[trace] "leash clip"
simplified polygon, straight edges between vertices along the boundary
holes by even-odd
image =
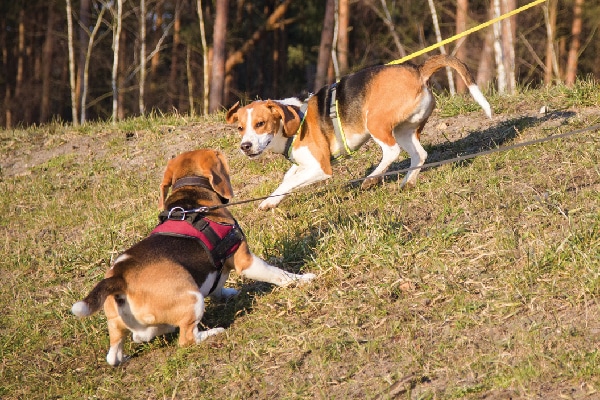
[[[186,214],[186,210],[185,210],[181,207],[173,207],[169,212],[167,218],[169,219],[173,219],[175,218],[171,218],[174,211],[175,212],[181,212],[182,215],[180,219],[183,220],[185,219]]]

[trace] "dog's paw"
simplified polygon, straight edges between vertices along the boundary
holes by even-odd
[[[211,294],[211,298],[212,298],[218,301],[224,301],[232,298],[238,295],[239,291],[237,289],[231,288],[221,288],[220,290],[216,290]]]
[[[316,278],[316,275],[312,273],[307,273],[298,276],[297,283],[301,285],[304,284],[311,282],[312,280]]]
[[[258,208],[263,211],[270,210],[268,209],[276,208],[283,198],[283,196],[279,196],[275,197],[269,197],[261,202]]]
[[[369,178],[365,179],[361,185],[361,189],[366,190],[370,189],[378,185],[383,181],[383,177],[379,177],[375,178]]]
[[[207,339],[208,337],[216,335],[225,331],[225,329],[220,327],[219,328],[215,328],[209,329],[205,331],[201,331],[197,332],[196,337],[196,343],[199,343]]]

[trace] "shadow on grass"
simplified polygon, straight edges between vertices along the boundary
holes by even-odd
[[[514,118],[500,123],[481,131],[470,131],[468,135],[460,139],[453,142],[449,141],[431,146],[426,149],[428,153],[426,163],[430,163],[437,162],[453,158],[477,153],[483,151],[498,148],[516,138],[521,130],[539,125],[549,120],[560,118],[565,119],[572,117],[576,113],[568,111],[556,111],[546,114],[541,117],[535,117],[527,116]],[[403,160],[392,163],[388,169],[388,173],[405,169],[410,167],[410,157]],[[394,182],[399,179],[400,175],[404,176],[404,173],[385,175],[385,181]],[[365,177],[375,169],[377,165],[373,165],[366,169],[364,175]],[[473,162],[474,158],[466,160],[462,160],[459,164],[465,166]],[[361,181],[352,183],[350,187],[357,187],[363,182]]]

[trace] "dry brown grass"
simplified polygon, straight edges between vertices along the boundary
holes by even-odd
[[[105,362],[108,340],[103,314],[81,321],[70,314],[70,307],[100,279],[113,256],[146,235],[155,223],[159,179],[167,159],[178,152],[200,147],[219,147],[228,154],[238,201],[267,194],[276,186],[288,164],[280,157],[247,160],[236,151],[237,137],[219,120],[192,120],[175,116],[127,121],[115,127],[99,124],[76,130],[59,124],[27,131],[0,132],[2,207],[0,229],[5,233],[0,264],[2,314],[0,318],[0,395],[1,399],[34,398],[235,398],[339,398],[385,398],[436,399],[469,398],[587,398],[599,395],[600,281],[600,141],[597,131],[424,171],[415,190],[401,191],[394,176],[382,186],[365,192],[341,183],[364,176],[380,156],[375,145],[367,145],[357,155],[336,164],[334,182],[318,185],[285,200],[276,211],[259,212],[254,202],[231,209],[243,227],[255,252],[286,269],[315,272],[319,278],[308,287],[280,289],[232,276],[229,284],[242,290],[239,297],[224,304],[209,304],[203,324],[228,327],[227,333],[192,348],[178,349],[174,335],[125,348],[134,357],[120,368],[111,368]],[[464,110],[469,101],[440,97],[441,110],[430,121],[423,137],[432,162],[499,145],[507,145],[597,124],[600,120],[599,88],[594,82],[581,82],[577,87],[530,91],[511,98],[491,98],[497,117],[489,122],[480,111]],[[540,105],[549,105],[551,114],[538,115]],[[394,165],[397,170],[409,165],[402,160]]]

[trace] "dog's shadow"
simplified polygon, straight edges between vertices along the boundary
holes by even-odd
[[[455,141],[447,140],[444,142],[426,147],[428,154],[426,163],[432,163],[454,158],[458,156],[463,156],[477,153],[483,151],[497,148],[516,138],[521,130],[527,128],[539,125],[547,121],[560,118],[566,120],[576,114],[574,112],[566,111],[554,111],[539,117],[526,116],[514,118],[495,124],[487,129],[468,131],[467,135]],[[388,175],[385,176],[385,181],[393,182],[398,180],[401,174],[393,174],[394,171],[401,171],[410,167],[410,157],[406,159],[392,163],[388,170]],[[364,176],[366,176],[376,168],[376,165],[372,165],[365,170]],[[460,165],[466,166],[473,162],[473,158],[461,161]],[[362,182],[361,180],[354,182],[349,186],[354,187],[359,186]]]

